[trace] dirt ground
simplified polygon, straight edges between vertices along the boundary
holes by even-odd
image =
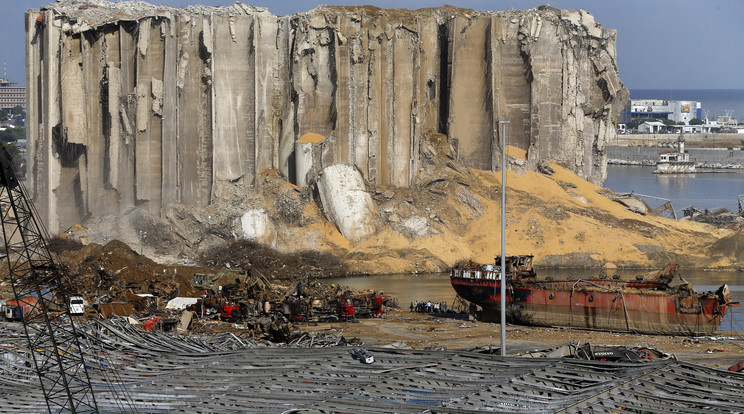
[[[347,339],[358,338],[369,346],[392,346],[417,349],[434,348],[463,349],[492,346],[499,349],[501,330],[500,324],[468,320],[464,317],[452,315],[442,316],[398,310],[394,310],[379,318],[361,319],[358,323],[302,324],[296,327],[309,332],[330,332],[344,335]],[[679,359],[725,370],[730,366],[744,360],[744,337],[740,332],[737,337],[728,332],[721,332],[721,336],[697,338],[673,336],[625,334],[564,328],[550,328],[506,325],[507,356],[535,350],[542,350],[573,342],[603,345],[646,346],[674,355]]]

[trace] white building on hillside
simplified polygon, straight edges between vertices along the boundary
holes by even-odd
[[[661,133],[666,131],[666,126],[664,123],[656,121],[650,121],[652,122],[647,121],[639,125],[638,128],[639,133]]]

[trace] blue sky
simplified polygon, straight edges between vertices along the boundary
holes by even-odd
[[[618,30],[618,61],[621,78],[627,87],[633,89],[744,89],[744,51],[744,1],[736,0],[552,0],[549,5],[560,8],[588,10],[604,27]],[[0,0],[0,64],[7,61],[7,76],[12,81],[25,84],[24,20],[23,15],[26,9],[36,9],[53,1],[27,0]],[[526,9],[548,3],[548,0],[480,0],[462,1],[398,0],[330,1],[326,4],[343,5],[371,4],[380,7],[402,7],[410,9],[439,6],[447,2],[458,7],[486,10]],[[244,0],[246,4],[268,7],[272,13],[281,15],[308,10],[319,4],[311,1]],[[182,7],[193,4],[226,5],[233,4],[232,0],[157,0],[152,3]]]

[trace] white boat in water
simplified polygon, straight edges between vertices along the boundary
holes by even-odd
[[[666,150],[661,152],[657,161],[655,173],[667,174],[670,173],[695,173],[695,160],[690,161],[689,153],[685,152],[684,145],[685,140],[683,134],[680,134],[677,140],[677,151]]]

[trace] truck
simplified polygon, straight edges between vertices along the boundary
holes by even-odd
[[[243,316],[239,305],[235,303],[231,302],[225,302],[224,306],[220,307],[220,314],[223,320],[226,320],[234,322],[235,321]]]
[[[33,315],[39,312],[38,301],[35,296],[28,296],[13,300],[9,300],[4,303],[1,308],[2,315],[6,321],[19,321],[28,320]],[[80,295],[72,295],[69,299],[69,309],[70,315],[83,315],[85,312],[84,298]]]
[[[70,315],[83,315],[85,312],[85,306],[83,297],[80,295],[71,295],[69,298],[69,311]]]
[[[17,300],[7,300],[2,306],[2,313],[6,321],[21,321],[31,315],[37,304],[37,298],[32,296],[18,298]]]

